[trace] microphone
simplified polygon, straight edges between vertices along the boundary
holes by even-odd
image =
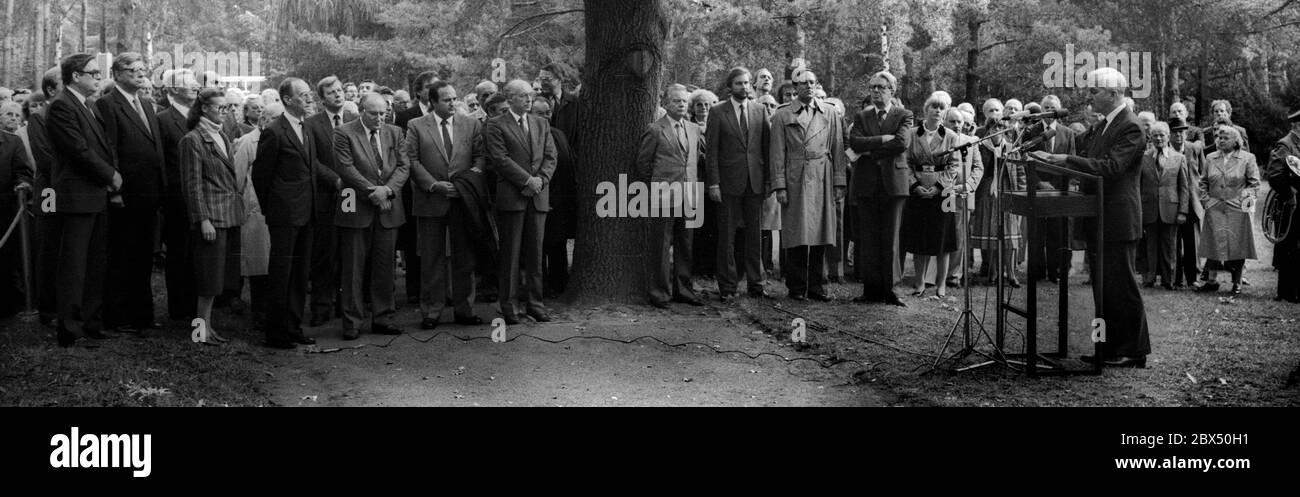
[[[1009,117],[1012,119],[1020,119],[1024,120],[1029,119],[1038,119],[1047,118],[1058,119],[1068,117],[1069,111],[1062,109],[1057,109],[1057,110],[1034,113],[1026,111],[1018,112]]]
[[[1041,134],[1029,141],[1023,144],[1018,150],[1030,150],[1038,145],[1047,141],[1056,135],[1056,129],[1047,129]]]

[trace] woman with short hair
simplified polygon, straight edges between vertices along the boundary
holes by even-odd
[[[1205,208],[1201,239],[1197,249],[1199,254],[1207,258],[1208,280],[1196,289],[1200,292],[1212,292],[1220,289],[1216,278],[1219,270],[1228,270],[1232,277],[1232,294],[1240,294],[1244,260],[1256,258],[1250,212],[1254,206],[1260,175],[1255,156],[1246,150],[1241,134],[1233,126],[1221,125],[1215,128],[1216,151],[1206,156],[1204,169],[1199,181],[1198,193]]]
[[[913,253],[917,285],[913,296],[923,296],[925,292],[927,267],[931,260],[938,260],[933,283],[938,297],[946,297],[946,277],[948,273],[949,254],[958,250],[955,215],[942,209],[945,193],[951,191],[961,166],[960,154],[946,153],[958,144],[957,133],[943,126],[943,117],[953,102],[947,92],[939,91],[931,95],[923,105],[924,118],[920,125],[910,130],[913,136],[906,154],[908,164],[912,171],[912,180],[902,214],[900,241],[900,252]]]

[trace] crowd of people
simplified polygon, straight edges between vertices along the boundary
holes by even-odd
[[[0,92],[0,218],[13,218],[23,189],[35,219],[35,295],[43,323],[56,328],[59,345],[157,328],[151,279],[155,264],[164,267],[167,315],[175,320],[205,319],[213,343],[227,339],[211,319],[213,307],[245,305],[239,296],[249,289],[248,311],[270,347],[289,348],[316,341],[304,331],[338,318],[345,340],[370,332],[397,335],[396,268],[405,268],[406,305],[419,305],[421,329],[437,328],[450,306],[453,324],[480,325],[472,302],[496,302],[506,323],[551,320],[546,304],[568,286],[569,244],[577,234],[577,156],[580,89],[572,67],[546,64],[533,81],[481,82],[466,96],[433,72],[421,73],[408,91],[327,77],[313,84],[292,76],[257,94],[225,87],[215,73],[169,70],[156,88],[141,54],[122,53],[105,69],[91,54],[70,55],[44,74],[39,92]],[[1026,190],[1029,176],[1010,156],[1020,155],[1097,174],[1106,179],[1106,281],[1125,273],[1132,288],[1107,289],[1108,306],[1130,305],[1139,285],[1217,291],[1219,271],[1231,273],[1231,292],[1241,292],[1243,260],[1256,258],[1251,220],[1258,185],[1266,178],[1283,201],[1300,188],[1300,112],[1291,115],[1291,130],[1261,165],[1247,147],[1246,130],[1232,123],[1228,101],[1213,102],[1213,120],[1203,128],[1190,123],[1183,103],[1171,105],[1165,122],[1137,109],[1121,76],[1109,88],[1091,88],[1088,105],[1070,114],[1053,94],[1029,103],[989,98],[977,109],[934,91],[915,114],[895,97],[899,81],[884,70],[869,77],[867,98],[855,112],[826,94],[812,71],[797,68],[780,87],[771,70],[736,67],[714,91],[674,84],[665,88],[657,115],[642,137],[633,169],[641,181],[703,183],[706,195],[703,226],[691,228],[680,218],[649,219],[649,305],[704,305],[695,278],[715,276],[721,302],[738,299],[742,279],[748,298],[770,298],[768,279],[784,279],[789,299],[831,301],[827,284],[851,278],[862,284],[858,301],[908,305],[896,290],[909,252],[916,272],[911,297],[946,296],[950,288],[977,283],[1020,285],[1017,269],[1035,251],[1045,263],[1026,269],[1030,278],[1059,280],[1072,250],[1088,250],[1083,220],[1040,220],[1041,241],[1029,247],[1026,222],[999,202],[1006,192]],[[1279,299],[1300,303],[1300,228],[1275,246]],[[16,309],[21,300],[15,243],[6,243],[0,256],[3,302]],[[1080,189],[1066,177],[1041,176],[1039,190]],[[1142,365],[1149,345],[1105,359]],[[1145,315],[1132,320],[1145,341]]]

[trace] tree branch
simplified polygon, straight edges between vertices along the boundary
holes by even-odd
[[[515,30],[526,23],[535,19],[546,17],[556,16],[570,13],[583,12],[583,9],[571,9],[567,10],[542,13],[527,17],[521,20],[503,32],[499,37],[502,39],[518,36],[522,33],[514,33]]]
[[[1216,33],[1223,35],[1253,35],[1293,25],[1300,25],[1300,19],[1269,27],[1251,31],[1240,32],[1234,31],[1223,31]]]
[[[997,46],[1007,44],[1020,42],[1027,41],[1027,39],[1013,39],[1011,40],[1005,40],[993,43],[984,47],[978,49],[979,52],[983,52],[991,49]]]
[[[1286,0],[1275,9],[1264,15],[1264,17],[1269,17],[1283,10],[1296,1],[1294,0]]]

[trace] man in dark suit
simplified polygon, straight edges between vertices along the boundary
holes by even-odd
[[[186,325],[197,315],[197,293],[190,241],[191,227],[182,189],[181,169],[179,155],[179,143],[188,131],[186,122],[190,107],[197,97],[198,81],[190,71],[181,69],[164,75],[170,106],[157,114],[165,162],[165,184],[163,241],[166,246],[166,280],[168,311],[171,319],[184,321]]]
[[[550,189],[551,210],[547,216],[544,239],[544,277],[545,293],[549,296],[556,296],[566,289],[569,278],[569,266],[567,241],[576,235],[577,211],[577,190],[574,164],[558,161]],[[579,98],[568,90],[574,79],[571,68],[562,63],[549,63],[539,71],[538,79],[541,89],[540,95],[548,101],[551,114],[549,121],[553,130],[559,131],[565,138],[567,147],[576,155],[578,148],[577,137]]]
[[[681,185],[682,214],[687,212],[686,203],[698,202],[693,193],[699,178],[698,166],[699,158],[704,152],[703,131],[699,125],[686,119],[689,96],[685,86],[674,84],[665,93],[662,104],[667,114],[651,125],[642,136],[636,162],[638,180],[650,185]],[[691,277],[692,230],[687,228],[687,217],[653,212],[648,220],[650,227],[649,265],[650,269],[649,302],[655,307],[667,308],[670,300],[697,306],[704,305],[697,296]],[[660,201],[659,205],[671,207],[675,202]]]
[[[28,120],[28,135],[35,167],[33,200],[31,210],[35,215],[36,225],[36,277],[37,305],[42,325],[53,326],[57,316],[57,266],[61,228],[61,217],[56,214],[56,209],[46,209],[48,200],[45,195],[54,193],[52,177],[53,158],[46,126],[49,106],[47,105],[38,113],[33,113]],[[61,70],[56,66],[46,71],[42,78],[41,87],[47,101],[51,101],[62,91]]]
[[[377,92],[360,96],[361,118],[335,128],[333,135],[335,169],[343,180],[343,186],[352,190],[354,194],[339,200],[334,220],[338,227],[343,279],[343,337],[349,340],[358,338],[360,328],[365,322],[364,288],[368,284],[373,316],[372,332],[383,334],[401,334],[392,319],[396,312],[393,296],[394,259],[397,228],[406,221],[400,192],[409,175],[408,162],[400,147],[402,136],[400,128],[384,123],[388,103]]]
[[[6,228],[17,212],[18,191],[24,190],[30,193],[32,184],[32,167],[21,139],[15,135],[0,132],[0,223],[4,223]],[[24,286],[20,269],[21,253],[22,245],[16,242],[16,233],[4,246],[0,246],[0,317],[8,317],[21,310],[26,290]]]
[[[1079,224],[1103,223],[1103,246],[1100,250],[1104,264],[1090,266],[1103,275],[1102,302],[1097,303],[1106,324],[1106,340],[1103,347],[1103,357],[1082,356],[1086,362],[1100,360],[1115,367],[1145,367],[1150,344],[1143,300],[1134,275],[1134,256],[1136,244],[1142,233],[1141,201],[1139,193],[1142,157],[1147,142],[1136,116],[1124,105],[1124,95],[1128,87],[1127,79],[1113,68],[1100,68],[1089,74],[1096,86],[1089,89],[1093,110],[1105,116],[1079,140],[1087,145],[1083,156],[1034,152],[1034,156],[1044,161],[1103,177],[1104,191],[1104,218],[1100,220],[1089,219]],[[1093,228],[1085,226],[1082,232],[1091,233]],[[1092,187],[1085,185],[1085,194]]]
[[[1029,277],[1035,279],[1044,279],[1054,282],[1059,278],[1068,276],[1068,271],[1064,274],[1058,274],[1063,254],[1062,238],[1065,233],[1070,233],[1072,224],[1069,218],[1044,218],[1038,220],[1041,237],[1037,246],[1030,248],[1043,255],[1042,266],[1029,268]],[[1054,118],[1045,118],[1043,122],[1043,133],[1051,132],[1052,136],[1038,145],[1032,150],[1041,150],[1055,154],[1075,154],[1075,132]],[[1063,176],[1052,176],[1042,175],[1040,179],[1039,189],[1065,191],[1069,189],[1070,178]],[[1047,95],[1041,101],[1041,112],[1050,112],[1062,109],[1061,101],[1054,95]],[[1038,133],[1026,136],[1026,140],[1034,139]]]
[[[1170,134],[1170,147],[1174,152],[1182,154],[1186,159],[1191,186],[1187,211],[1187,221],[1178,227],[1178,248],[1179,260],[1174,279],[1174,288],[1181,288],[1185,279],[1187,286],[1192,285],[1201,273],[1197,252],[1200,234],[1200,221],[1204,215],[1204,209],[1199,196],[1195,190],[1204,167],[1205,160],[1202,143],[1190,141],[1185,137],[1189,127],[1183,119],[1175,117],[1169,120]]]
[[[403,151],[411,165],[414,188],[414,211],[418,224],[418,243],[421,253],[422,275],[420,303],[423,329],[435,329],[447,303],[447,289],[450,283],[454,322],[465,325],[479,325],[483,320],[474,315],[470,298],[474,284],[473,273],[475,259],[465,204],[452,182],[453,177],[474,170],[483,171],[486,160],[483,147],[483,123],[471,116],[457,115],[453,105],[456,99],[456,89],[443,80],[429,86],[431,113],[408,122]],[[448,262],[452,273],[448,280]]]
[[[161,199],[165,188],[163,139],[158,119],[150,105],[140,100],[139,93],[148,83],[148,68],[140,53],[126,52],[115,57],[112,66],[115,88],[96,101],[96,108],[117,159],[117,167],[123,178],[122,197],[123,205],[108,209],[108,287],[104,323],[107,328],[125,332],[137,332],[158,327],[154,320],[152,283],[153,241]]]
[[[102,338],[112,337],[103,330],[102,309],[107,250],[107,212],[110,192],[118,193],[124,180],[117,170],[110,143],[97,116],[87,104],[85,98],[95,92],[102,77],[102,70],[93,55],[77,54],[64,58],[60,64],[65,91],[51,103],[47,128],[54,160],[52,169],[58,215],[63,218],[57,282],[59,315],[58,344],[70,347],[79,337]]]
[[[290,349],[298,344],[311,345],[316,339],[305,336],[302,329],[304,308],[306,304],[309,268],[315,220],[315,190],[317,166],[316,149],[303,121],[314,105],[313,91],[306,82],[297,78],[287,78],[277,88],[286,111],[281,117],[262,131],[252,169],[253,184],[266,219],[271,242],[269,267],[270,303],[265,333],[267,346]]]
[[[1278,202],[1295,201],[1300,191],[1300,109],[1289,114],[1290,131],[1272,147],[1264,175],[1274,193]],[[1300,303],[1300,213],[1292,211],[1286,237],[1274,244],[1274,264],[1277,268],[1278,273],[1277,294],[1273,300]]]
[[[517,324],[519,315],[516,311],[516,302],[525,302],[527,315],[539,322],[548,322],[550,318],[542,302],[542,243],[546,214],[550,210],[548,189],[556,164],[554,143],[546,121],[529,113],[533,92],[531,85],[524,80],[514,80],[507,84],[504,92],[509,97],[510,111],[488,121],[485,140],[490,166],[497,176],[496,206],[501,240],[501,253],[498,271],[498,289],[503,293],[499,304],[506,324]],[[523,289],[520,284],[521,270],[526,277]]]
[[[417,222],[407,222],[399,230],[397,246],[402,252],[405,265],[405,287],[408,304],[418,304],[420,299],[422,271],[417,243]],[[412,84],[411,90],[416,101],[406,110],[397,114],[393,123],[406,131],[411,120],[426,115],[430,112],[430,96],[427,88],[439,79],[434,71],[427,71],[418,75]],[[413,199],[414,181],[408,181],[402,191],[404,198]],[[413,217],[414,202],[408,202],[405,206],[407,218]]]
[[[1142,286],[1153,287],[1157,276],[1161,279],[1163,289],[1172,290],[1173,275],[1176,270],[1177,256],[1176,248],[1178,227],[1187,222],[1192,187],[1191,178],[1186,158],[1169,147],[1170,130],[1167,122],[1155,122],[1149,130],[1150,148],[1143,154],[1140,182],[1140,190],[1148,267]]]
[[[308,326],[315,327],[325,324],[335,313],[335,303],[340,290],[339,240],[334,220],[342,182],[334,167],[334,130],[357,117],[343,111],[344,95],[342,84],[336,76],[329,76],[316,83],[316,96],[324,112],[318,112],[305,119],[304,126],[314,145],[317,161],[316,170],[315,215],[317,222],[313,229],[313,238],[310,277],[312,314]]]
[[[736,296],[740,276],[735,258],[735,234],[743,222],[744,230],[742,265],[750,297],[768,298],[764,288],[765,277],[762,266],[761,216],[764,200],[769,195],[770,185],[767,157],[770,129],[764,106],[748,99],[752,90],[751,75],[747,68],[737,67],[730,71],[724,85],[732,92],[727,102],[716,105],[709,111],[705,129],[707,197],[720,209],[717,252],[717,267],[720,298],[728,302]]]
[[[852,123],[849,141],[850,148],[860,156],[854,166],[849,195],[853,213],[857,272],[863,283],[863,293],[854,302],[881,302],[901,306],[906,306],[893,290],[901,211],[909,191],[911,175],[905,153],[910,145],[914,114],[898,105],[892,105],[893,95],[897,87],[896,79],[892,74],[882,71],[872,76],[869,82],[871,105],[859,112]]]

